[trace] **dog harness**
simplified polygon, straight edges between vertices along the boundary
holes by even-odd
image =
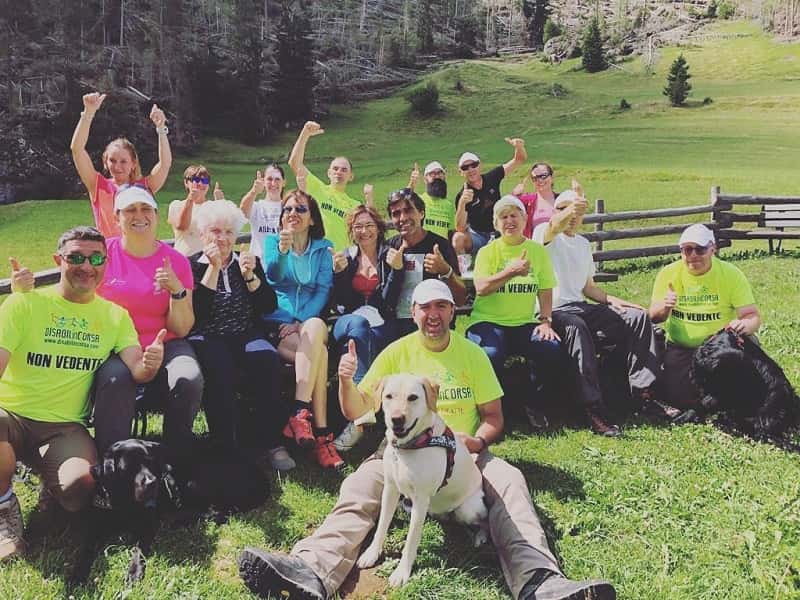
[[[451,429],[447,425],[442,435],[434,436],[432,428],[428,428],[407,442],[400,444],[396,443],[396,440],[392,442],[394,447],[405,450],[426,448],[431,447],[438,447],[446,449],[446,464],[445,473],[441,484],[439,490],[446,486],[453,472],[455,459],[456,444],[455,437]]]

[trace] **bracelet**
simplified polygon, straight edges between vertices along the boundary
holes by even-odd
[[[249,279],[245,279],[244,282],[247,284],[251,283],[257,279],[256,276],[254,276]]]
[[[540,323],[547,323],[552,326],[552,316],[539,316],[539,319]]]
[[[186,297],[187,295],[187,289],[185,288],[180,291],[181,292],[171,293],[170,295],[172,299],[176,300],[180,300]]]
[[[481,450],[480,448],[479,453],[488,448],[488,443],[486,439],[484,437],[480,436],[475,436],[481,441],[482,445]]]
[[[452,266],[450,266],[449,270],[446,274],[442,274],[438,275],[438,279],[444,281],[450,279],[454,272],[454,270]]]
[[[163,126],[154,128],[156,129],[157,134],[162,134],[167,135],[169,132],[169,128],[165,125]]]

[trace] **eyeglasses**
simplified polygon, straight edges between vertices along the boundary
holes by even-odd
[[[89,256],[84,255],[80,253],[69,253],[71,254],[61,255],[69,264],[77,266],[82,264],[88,260],[91,266],[96,267],[102,266],[107,261],[107,256],[100,253],[94,253]]]
[[[552,173],[544,173],[536,174],[532,173],[531,175],[533,179],[536,179],[542,181],[550,177]]]
[[[207,186],[210,182],[210,177],[206,175],[207,176],[199,176],[195,175],[197,176],[187,177],[185,181],[189,181],[193,183],[199,183]]]
[[[353,231],[358,232],[363,232],[376,229],[377,228],[376,224],[372,223],[368,223],[370,224],[364,224],[354,225],[353,227]]]
[[[679,249],[681,253],[688,256],[694,254],[700,256],[705,255],[711,248],[710,244],[709,246],[683,246]]]
[[[476,168],[478,167],[480,163],[478,162],[473,162],[471,163],[466,163],[460,166],[460,170],[465,171]]]
[[[304,214],[310,211],[307,206],[301,204],[297,204],[299,205],[284,206],[284,213],[292,213],[294,212],[298,214]]]

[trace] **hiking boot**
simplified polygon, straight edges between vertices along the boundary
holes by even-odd
[[[591,429],[594,433],[606,437],[619,437],[623,434],[621,430],[616,424],[610,424],[605,416],[598,413],[589,411],[588,413]]]
[[[338,470],[342,469],[345,464],[343,460],[338,453],[333,443],[333,433],[317,437],[316,440],[316,446],[314,449],[314,454],[319,465],[325,468],[332,468]]]
[[[281,446],[278,446],[267,451],[268,458],[272,467],[278,471],[288,471],[293,469],[296,467],[296,463],[289,454],[285,447]]]
[[[20,554],[24,553],[26,546],[23,537],[24,528],[20,506],[16,495],[12,493],[10,497],[4,501],[0,503],[0,560],[4,560]]]
[[[362,438],[364,434],[363,430],[352,422],[349,422],[340,434],[336,438],[333,443],[337,451],[342,452],[346,452],[355,447]]]
[[[301,409],[296,415],[289,417],[288,421],[282,432],[284,436],[295,441],[297,445],[303,448],[310,449],[314,447],[315,443],[311,422],[312,414],[308,409]]]
[[[616,594],[614,587],[609,582],[600,580],[573,581],[557,573],[539,569],[535,574],[531,581],[523,588],[519,596],[520,600],[615,600]]]
[[[534,432],[542,432],[547,430],[549,426],[549,422],[546,415],[542,411],[526,406],[525,409],[526,416],[529,423]]]
[[[663,403],[657,400],[652,399],[644,404],[642,411],[646,416],[662,420],[671,420],[681,415],[681,410],[672,406]]]
[[[263,598],[280,598],[322,600],[327,600],[327,593],[321,581],[311,568],[301,559],[283,554],[271,553],[248,547],[240,555],[238,561],[240,576],[249,590]]]

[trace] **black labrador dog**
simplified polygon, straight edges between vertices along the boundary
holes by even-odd
[[[800,411],[800,400],[779,365],[757,344],[750,338],[728,329],[723,329],[706,340],[694,353],[689,376],[702,393],[699,407],[686,412],[678,418],[679,422],[698,421],[709,415],[717,413],[723,417],[721,424],[759,440],[771,442],[787,449],[796,450],[795,445],[787,440],[785,434],[799,423]]]
[[[132,532],[135,543],[126,579],[132,585],[144,576],[145,562],[162,520],[168,514],[183,523],[205,517],[222,524],[230,513],[250,510],[263,504],[269,495],[269,481],[260,467],[250,458],[241,453],[216,448],[207,440],[197,440],[189,451],[179,456],[161,443],[130,438],[113,444],[91,471],[96,483],[96,496],[89,513],[88,533],[70,578],[70,585],[85,584],[100,545],[112,534],[124,531]]]

